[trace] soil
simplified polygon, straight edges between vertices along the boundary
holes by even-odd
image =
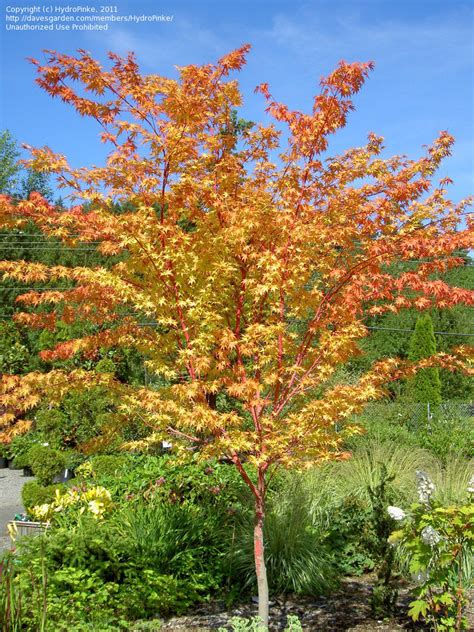
[[[394,632],[404,630],[428,631],[427,627],[421,624],[414,624],[407,615],[408,604],[412,599],[407,584],[400,587],[395,616],[387,620],[377,620],[372,617],[370,606],[371,584],[373,577],[367,576],[346,578],[337,592],[325,597],[296,597],[290,596],[275,598],[270,608],[270,620],[269,631],[274,632],[283,632],[288,615],[297,615],[305,632],[330,632],[334,631],[357,632]],[[195,608],[193,616],[175,617],[161,623],[160,631],[187,632],[211,632],[223,626],[230,631],[229,620],[233,617],[252,617],[257,615],[257,607],[255,603],[242,604],[229,611],[225,610],[224,604],[215,603]],[[474,608],[472,601],[468,613],[469,629],[474,631]]]

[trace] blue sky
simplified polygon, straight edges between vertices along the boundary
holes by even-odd
[[[309,110],[321,76],[329,73],[339,61],[374,60],[376,69],[355,100],[357,110],[350,116],[348,126],[334,138],[329,150],[335,153],[364,143],[368,132],[372,131],[385,137],[386,154],[403,153],[416,158],[441,130],[447,129],[457,140],[453,155],[445,164],[440,176],[449,175],[456,181],[450,193],[455,200],[471,193],[474,169],[473,36],[474,2],[458,0],[296,0],[292,2],[277,0],[115,0],[119,14],[173,14],[172,23],[132,24],[110,24],[107,32],[77,32],[73,33],[5,31],[4,15],[8,6],[32,6],[32,2],[2,0],[2,96],[1,127],[9,129],[18,140],[36,146],[46,145],[66,155],[74,166],[101,164],[104,154],[96,124],[80,117],[61,101],[53,100],[34,84],[35,71],[25,58],[31,56],[40,59],[44,48],[70,53],[82,47],[103,61],[107,50],[122,53],[134,50],[145,73],[175,74],[174,65],[212,62],[225,53],[247,42],[253,45],[247,65],[239,77],[245,100],[242,116],[254,121],[264,120],[264,98],[253,93],[254,86],[267,81],[273,95],[293,108]],[[54,0],[53,5],[80,6],[74,1]],[[83,3],[99,7],[103,1],[88,0]]]

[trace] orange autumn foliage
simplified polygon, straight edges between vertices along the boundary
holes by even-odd
[[[29,308],[48,307],[48,311],[18,313],[16,319],[26,326],[55,329],[57,321],[94,323],[97,332],[58,345],[42,354],[45,360],[65,359],[75,354],[93,355],[100,348],[115,346],[137,347],[146,357],[148,370],[169,380],[169,386],[158,391],[109,382],[121,394],[122,412],[139,411],[156,433],[173,436],[173,441],[198,444],[203,454],[226,454],[241,468],[240,453],[265,472],[271,465],[305,463],[339,454],[341,437],[333,428],[383,392],[384,383],[411,370],[394,359],[381,362],[354,384],[340,384],[335,377],[339,368],[359,352],[358,341],[366,335],[365,315],[474,302],[472,292],[433,279],[433,275],[463,263],[455,253],[472,245],[472,226],[463,220],[467,201],[454,204],[446,198],[447,180],[433,185],[433,173],[450,151],[454,139],[443,131],[418,161],[404,157],[382,158],[383,139],[371,133],[366,144],[329,159],[325,154],[330,136],[346,124],[347,115],[373,64],[342,62],[322,83],[309,113],[294,111],[273,99],[268,84],[257,86],[266,103],[266,111],[279,125],[253,125],[237,131],[232,112],[243,104],[238,83],[228,75],[241,69],[250,46],[244,46],[210,65],[179,67],[179,79],[141,74],[132,53],[124,59],[110,53],[111,66],[107,71],[84,50],[75,57],[50,51],[44,64],[34,60],[40,87],[101,125],[101,140],[111,148],[105,166],[75,168],[49,148],[33,149],[30,164],[36,170],[56,174],[58,185],[77,196],[78,205],[60,211],[36,193],[18,203],[0,196],[0,218],[3,226],[13,228],[30,221],[69,246],[97,240],[102,255],[124,255],[120,263],[104,268],[50,266],[22,261],[0,261],[0,275],[27,284],[67,279],[76,283],[70,290],[27,291],[17,299]],[[3,420],[8,426],[42,397],[56,396],[61,389],[91,385],[97,378],[83,372],[55,373],[3,378]],[[465,350],[431,360],[438,365],[465,368]],[[237,404],[225,413],[209,403],[222,393]],[[396,261],[416,262],[409,271],[394,276],[387,266]],[[113,203],[127,201],[131,210],[115,213]]]
[[[107,71],[84,50],[76,57],[51,51],[44,65],[33,59],[41,88],[73,107],[80,115],[95,119],[101,128],[101,140],[111,148],[105,166],[75,168],[49,148],[32,149],[31,168],[56,175],[58,184],[76,197],[79,204],[66,210],[53,207],[37,193],[18,203],[0,195],[0,222],[8,229],[32,221],[45,233],[71,246],[96,240],[103,255],[122,255],[120,262],[106,267],[54,267],[22,261],[0,261],[0,275],[27,284],[65,279],[76,284],[69,290],[28,291],[18,298],[29,309],[15,317],[24,325],[54,329],[58,321],[93,323],[95,333],[62,343],[42,354],[45,360],[65,359],[79,353],[90,357],[102,347],[135,347],[145,356],[148,370],[166,379],[168,385],[158,390],[117,383],[112,377],[84,371],[38,373],[1,378],[1,422],[7,439],[21,414],[35,407],[42,396],[57,401],[71,388],[85,388],[100,383],[120,394],[120,415],[136,413],[153,429],[152,439],[172,437],[173,445],[198,447],[201,455],[227,455],[255,496],[254,552],[259,594],[259,615],[268,624],[268,592],[264,556],[263,523],[269,470],[279,465],[295,467],[330,458],[348,458],[341,445],[344,434],[334,429],[383,393],[386,382],[411,374],[417,369],[394,359],[380,361],[354,383],[342,383],[337,371],[359,352],[358,342],[368,333],[365,316],[409,308],[425,309],[473,303],[473,293],[433,279],[434,275],[464,263],[457,253],[472,246],[472,224],[464,218],[468,200],[454,205],[446,196],[447,179],[435,185],[432,178],[441,161],[449,154],[454,139],[443,131],[420,159],[382,158],[383,139],[371,133],[365,145],[327,158],[329,137],[344,125],[373,63],[341,63],[322,83],[309,114],[293,110],[274,100],[266,83],[257,87],[275,124],[240,125],[233,112],[243,104],[238,83],[228,75],[242,69],[249,46],[244,46],[210,65],[179,67],[179,79],[141,74],[132,53],[125,58],[110,53],[111,66]],[[452,356],[442,355],[420,362],[467,371],[468,349],[459,349]],[[410,271],[394,275],[389,266],[395,262],[411,262]],[[243,457],[256,469],[252,479],[243,465]],[[116,212],[115,202],[128,203],[123,212]],[[218,406],[218,397],[225,397],[227,406]]]

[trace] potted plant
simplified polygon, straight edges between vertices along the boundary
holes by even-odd
[[[8,467],[8,461],[9,453],[8,446],[5,444],[0,444],[0,469],[4,469]]]
[[[33,445],[37,445],[37,438],[35,434],[31,432],[28,432],[24,434],[14,436],[8,447],[9,455],[9,463],[8,468],[16,470],[26,468],[31,466],[29,459],[29,453]]]
[[[8,468],[11,470],[20,470],[24,467],[19,463],[18,458],[19,457],[13,456],[13,458],[9,459],[8,464]]]
[[[61,452],[46,445],[34,445],[28,453],[29,463],[39,483],[43,485],[50,485],[56,477],[60,475],[64,471],[65,460],[64,456]]]
[[[74,478],[75,476],[75,470],[84,462],[86,457],[82,454],[73,450],[67,450],[63,452],[62,451],[61,455],[64,465],[63,470],[59,474],[54,477],[53,482],[56,483],[64,483]]]
[[[33,472],[30,465],[29,451],[22,453],[15,457],[12,464],[11,469],[23,469],[23,476],[28,477],[33,476]]]

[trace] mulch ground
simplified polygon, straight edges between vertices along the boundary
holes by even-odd
[[[284,631],[288,615],[297,615],[305,632],[315,632],[344,631],[349,632],[393,632],[403,630],[420,631],[429,629],[421,624],[414,624],[407,616],[408,604],[412,599],[407,586],[400,587],[395,616],[389,620],[374,620],[370,607],[371,585],[371,576],[348,578],[344,580],[339,590],[329,596],[312,598],[287,596],[275,598],[270,610],[270,624],[269,628],[271,632],[279,632]],[[195,608],[193,614],[183,617],[175,617],[162,623],[159,629],[176,632],[209,632],[220,627],[230,629],[229,620],[233,617],[253,617],[258,613],[255,603],[242,604],[227,612],[223,604],[215,603]],[[468,629],[474,630],[474,610],[472,602],[468,614],[470,625]]]

